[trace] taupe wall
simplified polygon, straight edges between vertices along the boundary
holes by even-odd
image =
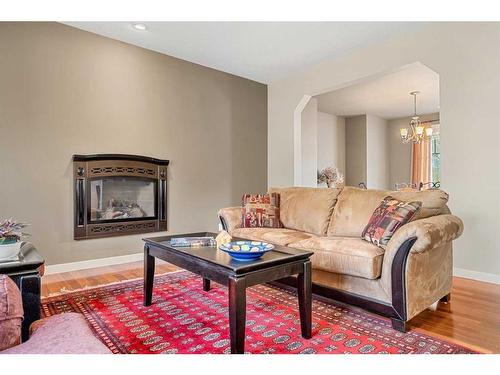
[[[331,113],[318,112],[318,170],[331,166],[336,166],[343,175],[345,172],[345,119],[342,117],[330,114]]]
[[[366,170],[367,178],[366,182],[369,189],[389,189],[389,152],[387,142],[387,121],[383,118],[368,114],[366,116],[366,148],[367,165]]]
[[[31,223],[32,240],[50,264],[54,264],[142,252],[142,235],[80,241],[72,240],[72,154],[127,153],[170,159],[169,176],[169,233],[217,229],[217,211],[220,207],[238,204],[243,192],[265,192],[267,185],[267,87],[261,84],[119,42],[56,23],[0,23],[0,217],[13,217]]]
[[[347,186],[357,186],[362,182],[366,184],[367,180],[367,140],[366,115],[345,118],[345,182]]]

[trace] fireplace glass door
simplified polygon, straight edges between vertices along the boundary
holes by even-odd
[[[157,179],[134,177],[106,177],[104,178],[89,179],[89,190],[87,194],[88,204],[88,221],[91,223],[103,223],[108,222],[138,220],[157,219]]]

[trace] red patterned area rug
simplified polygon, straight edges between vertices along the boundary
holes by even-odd
[[[42,299],[42,313],[46,316],[67,312],[79,312],[85,316],[97,336],[115,353],[230,353],[229,341],[227,289],[212,282],[212,289],[208,292],[203,292],[201,278],[186,271],[182,271],[156,276],[152,306],[143,307],[142,280],[135,280],[63,294]],[[438,353],[474,353],[467,348],[427,335],[411,331],[405,334],[393,330],[388,319],[335,304],[313,300],[313,337],[308,340],[301,338],[296,294],[286,290],[265,285],[260,285],[247,289],[247,321],[245,350],[249,353]]]

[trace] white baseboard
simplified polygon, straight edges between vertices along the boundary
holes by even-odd
[[[83,261],[53,265],[49,265],[45,267],[45,275],[51,274],[74,271],[79,270],[99,267],[120,264],[134,262],[143,260],[143,252],[132,254],[105,258],[95,259]]]
[[[464,269],[458,268],[453,268],[453,276],[460,277],[489,283],[500,284],[500,275],[493,274]]]

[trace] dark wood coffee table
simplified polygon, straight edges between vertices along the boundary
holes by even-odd
[[[199,275],[203,278],[203,291],[210,291],[210,280],[229,287],[229,318],[231,353],[244,353],[246,314],[246,288],[251,286],[276,280],[294,275],[298,278],[298,298],[302,337],[309,339],[311,335],[312,296],[311,289],[311,265],[309,257],[314,253],[281,246],[276,246],[274,250],[266,253],[258,260],[244,262],[233,260],[229,255],[215,247],[170,247],[170,241],[171,237],[208,236],[216,237],[216,233],[210,233],[202,232],[150,238],[145,238],[144,255],[144,306],[151,306],[154,279],[155,257]],[[232,240],[242,240],[237,237]]]

